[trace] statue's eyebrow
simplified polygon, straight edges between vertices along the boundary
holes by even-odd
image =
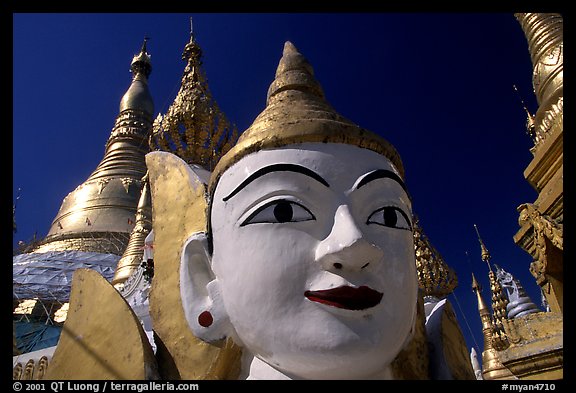
[[[315,172],[303,166],[298,165],[294,164],[276,164],[267,166],[260,169],[255,172],[246,179],[227,196],[222,200],[225,202],[227,201],[250,183],[256,179],[262,176],[272,172],[294,172],[306,175],[319,182],[325,186],[330,187],[326,180],[319,175]]]
[[[401,178],[395,173],[389,170],[383,169],[379,169],[369,173],[362,178],[356,187],[358,189],[372,181],[382,178],[387,178],[391,179],[395,181],[402,187],[404,191],[408,194],[407,188]]]

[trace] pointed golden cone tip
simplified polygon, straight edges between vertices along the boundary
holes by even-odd
[[[487,312],[488,308],[481,294],[482,288],[480,284],[478,282],[473,272],[472,275],[472,289],[476,294],[477,298],[478,310],[482,313],[480,314]]]
[[[265,149],[271,149],[294,144],[310,142],[348,144],[374,151],[387,157],[394,165],[402,177],[404,177],[404,168],[399,155],[394,147],[385,139],[370,131],[361,128],[336,112],[325,99],[321,86],[314,77],[312,67],[291,42],[286,42],[276,73],[275,79],[270,85],[267,96],[267,106],[248,129],[242,133],[236,145],[219,161],[212,174],[208,193],[213,194],[220,176],[231,166],[247,155]]]
[[[472,287],[473,291],[481,291],[481,288],[473,272],[472,275]]]
[[[142,72],[144,73],[146,77],[149,77],[152,69],[151,60],[151,56],[147,52],[147,43],[148,37],[144,37],[143,43],[140,51],[138,54],[134,55],[133,59],[131,63],[131,72],[135,73]]]

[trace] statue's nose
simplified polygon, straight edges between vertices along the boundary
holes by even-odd
[[[315,260],[320,263],[323,269],[334,272],[341,271],[360,271],[376,264],[381,260],[383,253],[381,249],[370,243],[365,239],[363,233],[356,223],[347,205],[340,205],[336,211],[333,226],[329,235],[319,243],[316,249]]]

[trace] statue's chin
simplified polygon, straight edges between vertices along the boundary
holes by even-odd
[[[265,363],[292,379],[366,379],[377,378],[378,375],[387,375],[390,364],[394,358],[393,354],[388,353],[385,351],[370,353],[358,351],[353,351],[354,353],[349,352],[333,353],[316,353],[308,355],[301,353],[293,357],[283,357],[261,358]]]

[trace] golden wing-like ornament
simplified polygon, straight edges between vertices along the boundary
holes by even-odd
[[[56,349],[48,366],[40,364],[35,379],[42,377],[47,380],[134,380],[157,379],[156,364],[154,354],[139,320],[125,300],[111,284],[95,270],[82,268],[74,271],[68,315]]]
[[[154,276],[149,297],[150,313],[158,347],[157,353],[158,365],[161,377],[171,379],[236,379],[240,371],[240,363],[241,349],[228,338],[217,344],[208,344],[194,336],[186,321],[180,293],[180,265],[181,255],[185,241],[194,233],[207,231],[208,210],[207,187],[187,163],[172,153],[155,151],[146,155],[146,162],[149,172],[152,201],[152,218],[154,234]]]

